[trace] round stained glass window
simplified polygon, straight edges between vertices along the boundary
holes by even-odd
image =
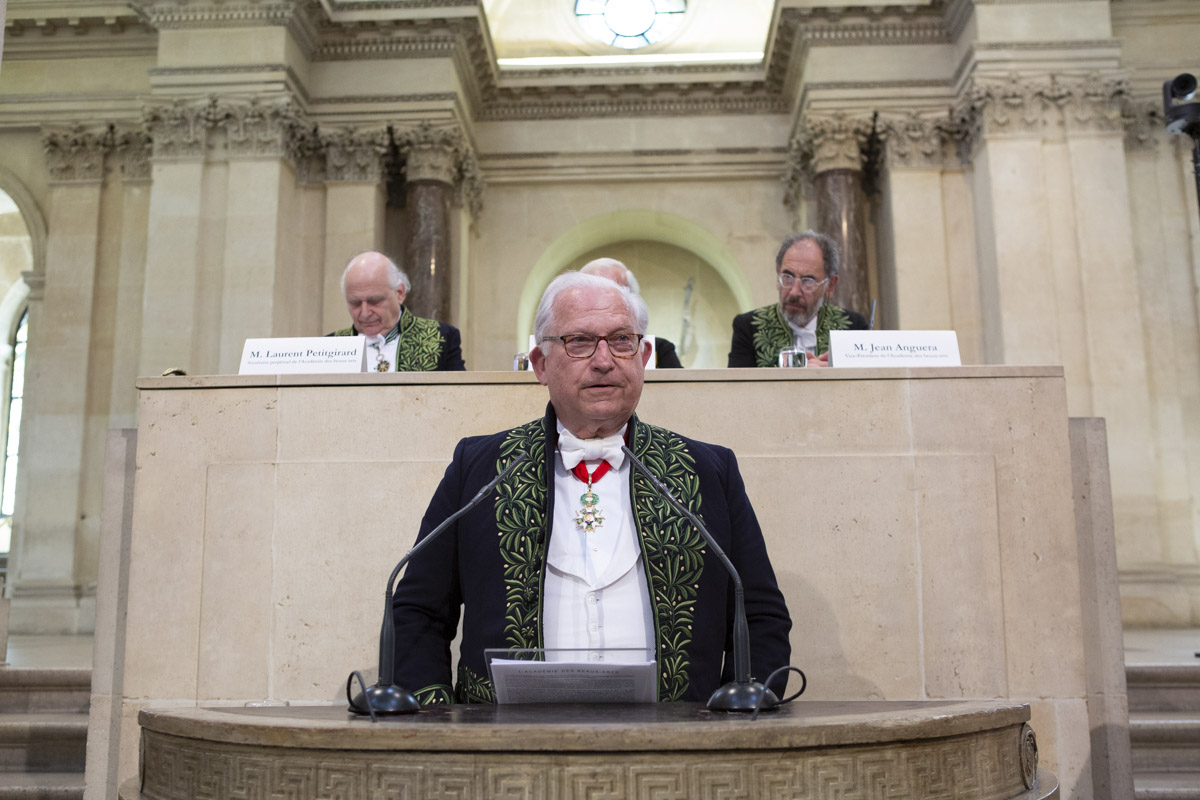
[[[625,49],[637,49],[660,41],[672,32],[686,10],[686,0],[576,0],[575,13],[590,36],[606,44]]]

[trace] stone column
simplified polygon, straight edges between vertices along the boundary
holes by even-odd
[[[139,375],[139,355],[142,333],[142,302],[151,187],[150,182],[151,141],[144,131],[118,134],[113,153],[121,159],[123,204],[120,235],[121,239],[112,352],[113,365],[109,407],[108,429],[136,428],[138,392],[134,381]]]
[[[304,272],[299,246],[301,232],[296,171],[299,138],[304,127],[298,107],[288,99],[226,101],[227,112],[222,124],[225,135],[225,155],[229,163],[224,209],[225,223],[221,281],[219,373],[236,373],[246,338],[312,335],[318,308],[315,289]]]
[[[1145,362],[1152,391],[1152,422],[1161,529],[1147,546],[1148,554],[1162,552],[1162,561],[1125,559],[1120,573],[1125,623],[1142,626],[1195,625],[1200,618],[1200,565],[1195,553],[1200,485],[1200,307],[1197,302],[1194,263],[1195,223],[1194,190],[1189,139],[1170,135],[1164,130],[1159,96],[1126,104],[1126,163],[1137,266],[1135,283],[1147,341]]]
[[[809,168],[813,174],[813,186],[816,197],[816,216],[813,227],[838,241],[842,254],[838,285],[833,298],[835,303],[864,314],[869,314],[870,300],[869,260],[866,243],[867,204],[863,187],[865,147],[873,126],[870,118],[852,117],[840,112],[828,116],[808,115],[804,117],[798,136],[810,158]]]
[[[321,131],[320,146],[324,153],[323,170],[325,194],[324,264],[321,307],[322,329],[327,332],[347,327],[351,324],[340,285],[340,279],[349,260],[360,251],[383,249],[386,194],[382,181],[382,159],[388,145],[386,130],[344,130]],[[404,254],[391,254],[401,260]]]
[[[210,132],[224,112],[214,98],[152,105],[144,110],[146,127],[153,139],[152,180],[143,290],[144,296],[138,374],[155,376],[170,368],[180,368],[192,374],[212,374],[217,366],[219,286],[219,245],[224,233],[224,215],[212,216],[206,192],[215,193],[211,185],[223,183],[223,170],[206,171],[205,162]]]
[[[67,132],[47,132],[44,142],[50,176],[44,289],[33,286],[26,367],[17,496],[10,574],[14,604],[11,620],[12,632],[75,632],[90,628],[91,620],[82,618],[79,600],[80,590],[75,570],[77,540],[81,525],[86,412],[94,285],[98,258],[101,191],[104,178],[104,157],[112,145],[112,131],[75,128]]]
[[[980,363],[979,288],[974,255],[970,196],[952,146],[952,124],[944,112],[929,114],[880,114],[877,128],[883,142],[877,232],[879,259],[879,327],[906,329],[955,329],[964,364]]]
[[[955,112],[974,169],[975,209],[986,355],[992,363],[1063,364],[1067,380],[1068,404],[1072,416],[1102,416],[1108,419],[1117,550],[1122,567],[1161,562],[1172,546],[1163,539],[1148,361],[1153,359],[1140,304],[1125,151],[1119,110],[1124,88],[1119,80],[1096,75],[1067,77],[1049,75],[1000,78],[976,75]]]
[[[453,268],[450,244],[450,212],[462,139],[458,129],[436,129],[423,124],[419,129],[404,134],[401,150],[406,160],[406,215],[408,220],[404,267],[412,282],[411,299],[405,303],[418,315],[444,321],[451,319],[452,272]]]

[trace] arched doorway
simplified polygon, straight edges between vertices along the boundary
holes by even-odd
[[[540,257],[527,278],[521,297],[514,340],[518,350],[525,349],[540,296],[555,275],[602,256],[622,260],[636,275],[650,310],[650,333],[668,338],[684,349],[680,358],[685,366],[697,368],[724,367],[728,351],[731,319],[742,309],[752,305],[750,290],[736,261],[722,242],[700,226],[683,217],[669,213],[640,210],[623,210],[585,220],[560,236]]]

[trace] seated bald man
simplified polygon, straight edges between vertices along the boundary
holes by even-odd
[[[590,261],[579,269],[581,273],[592,274],[607,278],[627,288],[634,294],[640,296],[640,288],[635,276],[622,262],[611,258],[601,258]],[[655,368],[682,368],[675,345],[665,338],[654,335]]]
[[[327,335],[334,336],[365,335],[367,342],[367,370],[380,372],[465,370],[461,349],[461,336],[457,328],[448,324],[415,316],[402,305],[411,286],[407,276],[392,260],[377,252],[364,252],[352,258],[343,274],[341,284],[353,325]]]
[[[414,693],[422,704],[495,701],[484,653],[487,648],[544,648],[588,651],[588,658],[607,648],[653,652],[656,663],[658,701],[704,701],[732,675],[733,588],[730,576],[686,518],[666,502],[619,448],[623,441],[688,508],[700,515],[741,575],[748,619],[752,671],[760,680],[788,662],[790,618],[734,456],[730,449],[696,441],[641,421],[634,411],[641,395],[649,346],[642,341],[649,317],[642,298],[601,277],[570,272],[556,278],[545,291],[535,317],[536,348],[529,354],[538,380],[549,389],[549,403],[544,416],[508,431],[461,440],[423,519],[418,541],[470,499],[521,451],[529,456],[487,497],[412,558],[394,596],[396,682]],[[462,633],[455,682],[450,648],[462,617]],[[782,697],[786,677],[770,687]]]

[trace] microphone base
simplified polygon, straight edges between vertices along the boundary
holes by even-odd
[[[706,707],[712,711],[744,712],[767,711],[776,709],[781,703],[773,691],[757,681],[744,682],[732,681],[719,688],[710,698]]]
[[[358,693],[350,703],[349,710],[358,715],[369,716],[368,703],[377,715],[397,715],[417,713],[421,708],[420,704],[411,692],[396,685],[385,685],[379,683],[367,688],[366,693]]]

